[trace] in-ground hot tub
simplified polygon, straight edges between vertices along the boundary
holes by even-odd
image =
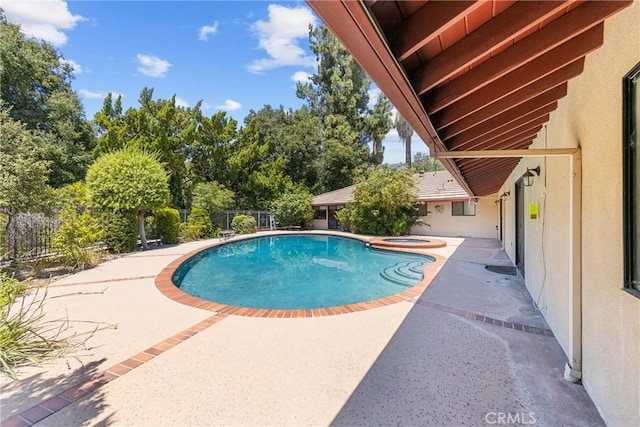
[[[369,241],[369,244],[374,247],[397,248],[403,248],[424,249],[445,247],[447,242],[440,240],[423,237],[413,236],[408,236],[406,237],[380,237],[374,238]]]

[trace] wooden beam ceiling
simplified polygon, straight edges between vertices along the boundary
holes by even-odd
[[[485,195],[497,191],[519,161],[519,158],[481,159],[456,158],[449,150],[463,150],[470,153],[494,153],[498,150],[524,149],[528,147],[556,109],[560,98],[567,94],[567,82],[582,72],[586,55],[603,44],[604,20],[631,4],[631,0],[617,1],[554,0],[534,1],[496,0],[464,1],[341,0],[334,2],[306,0],[344,44],[418,134],[430,147],[467,191],[475,195]]]

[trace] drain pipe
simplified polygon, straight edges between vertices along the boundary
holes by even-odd
[[[569,238],[570,246],[569,250],[570,266],[569,274],[570,292],[569,322],[570,336],[568,356],[569,360],[565,367],[564,378],[568,381],[576,383],[581,381],[582,377],[582,292],[581,269],[582,256],[581,252],[582,232],[581,224],[582,198],[581,151],[579,150],[570,156],[570,219]]]

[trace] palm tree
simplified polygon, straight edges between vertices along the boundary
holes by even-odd
[[[411,127],[404,117],[397,111],[394,125],[402,142],[405,147],[405,161],[408,168],[411,168],[411,138],[413,133],[413,129]]]

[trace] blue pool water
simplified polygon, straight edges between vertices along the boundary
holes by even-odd
[[[183,291],[193,296],[223,304],[246,307],[272,309],[309,309],[357,303],[396,294],[413,286],[422,280],[422,272],[426,264],[435,261],[432,257],[417,255],[413,256],[391,251],[372,249],[359,240],[325,235],[286,235],[255,238],[227,243],[204,250],[181,265],[173,275],[173,282]]]

